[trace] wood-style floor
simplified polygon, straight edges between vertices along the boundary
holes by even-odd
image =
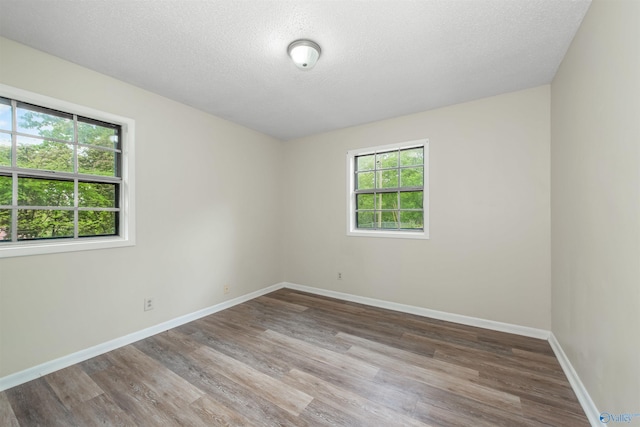
[[[218,426],[428,426],[589,426],[587,420],[548,343],[544,341],[430,319],[283,289],[105,354],[0,393],[0,426],[82,426],[105,425],[130,426]]]

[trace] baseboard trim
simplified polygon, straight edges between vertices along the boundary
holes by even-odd
[[[584,411],[591,425],[595,427],[604,425],[600,421],[600,412],[598,411],[596,406],[565,353],[552,331],[548,341],[566,376]]]
[[[550,332],[545,330],[529,327],[495,321],[456,314],[382,300],[318,288],[286,282],[283,287],[287,288],[343,300],[416,315],[472,326],[534,338],[545,340],[549,340]]]
[[[47,362],[4,377],[0,379],[0,392],[56,371],[135,342],[198,319],[234,306],[282,288],[285,284],[279,283],[248,294],[187,314],[153,326],[97,345]]]

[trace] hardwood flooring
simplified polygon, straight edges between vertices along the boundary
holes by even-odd
[[[283,289],[110,352],[0,393],[0,426],[161,426],[325,426],[586,426],[590,425],[548,343],[544,341],[430,319]]]

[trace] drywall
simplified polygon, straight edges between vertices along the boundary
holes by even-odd
[[[527,90],[295,140],[285,143],[285,192],[287,196],[281,222],[285,224],[284,237],[285,281],[371,298],[542,329],[550,329],[550,278],[549,85]],[[430,240],[393,239],[346,236],[346,152],[352,149],[414,140],[428,137],[430,145]],[[342,280],[337,279],[337,272],[342,272]]]
[[[599,410],[615,414],[640,412],[640,271],[640,2],[632,0],[603,1],[594,0],[551,86],[551,142],[552,330]]]
[[[281,281],[280,224],[282,142],[0,37],[0,83],[131,118],[136,120],[137,246],[126,248],[0,259],[0,378],[36,365],[257,290]],[[156,309],[143,312],[144,297],[155,297]],[[222,294],[225,283],[232,288],[228,295]]]

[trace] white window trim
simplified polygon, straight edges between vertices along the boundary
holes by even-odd
[[[134,246],[135,242],[135,175],[134,171],[135,159],[135,120],[39,94],[27,91],[6,85],[0,83],[0,96],[13,99],[69,113],[119,125],[122,129],[122,181],[120,195],[120,204],[122,215],[120,221],[120,235],[107,237],[90,237],[73,240],[64,239],[47,241],[46,240],[15,242],[7,242],[0,244],[0,258],[68,252]]]
[[[429,239],[429,139],[418,140],[380,146],[357,149],[348,151],[346,156],[347,170],[347,236],[392,238],[413,239]],[[356,228],[355,217],[355,213],[356,199],[354,191],[355,168],[354,159],[357,156],[388,150],[416,147],[419,146],[424,146],[424,183],[423,196],[424,218],[424,228],[422,231],[402,230],[364,230]]]

